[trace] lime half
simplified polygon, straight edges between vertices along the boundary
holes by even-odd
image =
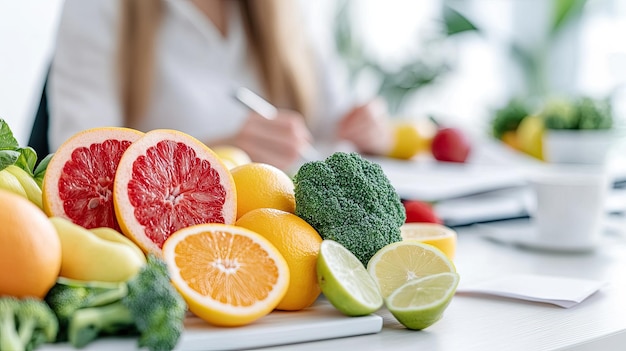
[[[399,322],[409,329],[421,330],[430,326],[441,319],[445,310],[449,304],[453,297],[459,282],[459,275],[454,272],[445,272],[412,280],[406,283],[396,290],[386,299],[385,304],[389,310]]]
[[[419,242],[415,240],[405,240],[389,244],[380,249],[368,262],[367,269],[370,274],[378,284],[383,297],[387,297],[393,292],[408,281],[430,275],[445,272],[456,272],[455,266],[450,259],[440,250],[434,246]]]
[[[377,311],[384,303],[377,285],[364,266],[354,254],[337,242],[323,239],[317,261],[317,271],[318,281],[322,292],[331,304],[345,315],[352,316],[366,315]]]

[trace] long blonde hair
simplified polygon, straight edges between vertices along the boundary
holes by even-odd
[[[293,0],[238,0],[240,10],[253,58],[258,67],[267,98],[273,103],[280,107],[293,109],[308,117],[311,112],[315,92],[313,67],[302,29],[298,28],[297,15]],[[159,0],[121,0],[122,8],[119,44],[119,71],[121,96],[126,126],[136,127],[144,116],[149,102],[154,73],[156,37],[165,8],[163,1]]]

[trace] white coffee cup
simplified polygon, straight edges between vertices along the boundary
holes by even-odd
[[[535,208],[531,215],[534,223],[534,237],[531,243],[534,247],[563,251],[586,251],[594,249],[598,243],[604,224],[606,200],[610,182],[608,175],[603,168],[563,167],[553,167],[531,177],[530,184],[534,194]]]

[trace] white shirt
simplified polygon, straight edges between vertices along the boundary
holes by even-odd
[[[145,131],[160,128],[178,129],[204,141],[212,140],[235,134],[250,112],[232,98],[232,91],[235,87],[244,86],[263,94],[258,76],[246,61],[248,55],[244,31],[238,11],[231,11],[227,37],[223,37],[211,21],[188,0],[167,0],[161,27],[157,35],[155,74],[147,114],[139,129]],[[119,1],[107,0],[66,0],[57,36],[56,49],[51,68],[48,92],[50,115],[50,146],[53,151],[64,141],[79,131],[94,127],[123,125],[122,107],[118,92],[116,71],[117,31],[119,16]],[[348,102],[335,78],[335,73],[320,63],[318,102],[316,115],[313,119],[319,122],[311,129],[315,137],[329,139],[334,132],[334,122],[347,110]]]

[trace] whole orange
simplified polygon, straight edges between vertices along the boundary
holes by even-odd
[[[250,211],[237,220],[235,225],[247,228],[261,235],[270,241],[278,250],[287,262],[290,273],[290,281],[286,294],[275,309],[293,311],[303,309],[311,305],[317,298],[321,292],[317,279],[316,264],[322,239],[315,229],[302,219],[294,214],[275,209],[263,208]]]
[[[272,208],[282,210],[291,213],[295,213],[295,204],[294,185],[292,179],[283,171],[271,165],[262,163],[248,163],[231,169],[231,173],[236,186],[237,196],[237,218],[239,218],[249,211],[259,208]]]
[[[61,246],[59,238],[54,227],[42,210],[25,198],[0,189],[0,295],[9,295],[21,298],[29,296],[43,298],[56,281],[61,268]]]

